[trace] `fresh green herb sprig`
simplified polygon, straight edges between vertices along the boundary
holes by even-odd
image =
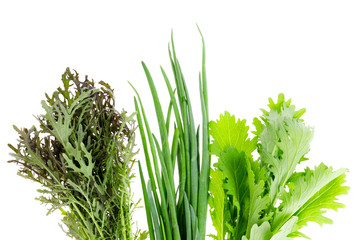
[[[322,163],[313,169],[307,168],[302,172],[295,171],[297,165],[301,162],[307,160],[306,155],[310,149],[310,145],[313,135],[313,129],[305,125],[301,117],[306,109],[296,110],[290,99],[285,102],[284,95],[280,94],[276,103],[269,98],[269,111],[263,110],[263,115],[259,118],[255,118],[253,123],[256,129],[253,139],[248,138],[248,127],[245,120],[237,120],[227,112],[220,116],[220,120],[210,122],[210,134],[214,138],[209,150],[219,158],[211,171],[209,204],[212,220],[218,235],[212,235],[213,239],[222,240],[226,239],[259,240],[284,240],[296,237],[309,238],[299,231],[307,222],[312,221],[321,225],[325,223],[332,223],[332,220],[323,215],[327,209],[336,210],[345,206],[337,201],[337,196],[348,193],[348,187],[344,186],[346,169],[333,170]],[[258,151],[260,157],[254,161],[252,154],[254,150]]]
[[[161,66],[161,70],[170,96],[170,101],[166,117],[163,113],[156,86],[146,65],[142,63],[152,95],[158,122],[160,137],[160,141],[152,134],[139,94],[135,100],[138,123],[142,139],[149,180],[146,184],[141,165],[139,166],[150,236],[151,240],[158,239],[172,239],[176,240],[185,239],[189,240],[194,239],[205,240],[210,160],[208,148],[209,143],[208,122],[208,107],[205,64],[205,49],[203,40],[203,50],[202,71],[199,76],[200,97],[202,113],[202,122],[201,126],[196,127],[193,116],[193,111],[190,98],[184,77],[181,70],[180,64],[177,58],[173,39],[171,39],[172,49],[168,49],[176,86],[175,91],[171,86],[169,79]],[[178,171],[178,181],[175,182],[175,171]],[[175,118],[175,123],[171,125],[171,116]],[[168,137],[173,133],[170,141]]]
[[[133,177],[131,170],[134,163],[135,121],[132,115],[128,116],[126,111],[119,112],[115,110],[113,90],[107,83],[100,81],[100,88],[96,88],[93,80],[80,81],[77,73],[70,72],[69,67],[62,76],[63,88],[59,88],[50,96],[46,94],[46,100],[40,102],[46,113],[37,117],[40,124],[40,130],[34,126],[29,129],[13,127],[19,133],[18,145],[8,145],[13,151],[12,155],[14,159],[8,162],[20,164],[18,174],[41,184],[42,188],[38,190],[42,195],[38,198],[42,203],[50,205],[48,214],[58,209],[62,212],[67,235],[79,240],[128,239],[145,238],[146,233],[138,231],[134,234],[132,230],[132,213],[137,204],[132,201],[130,183]]]

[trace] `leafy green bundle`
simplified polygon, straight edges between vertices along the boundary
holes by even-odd
[[[218,240],[228,239],[257,240],[280,240],[291,239],[298,236],[308,237],[298,231],[310,221],[313,221],[321,225],[325,223],[332,223],[332,220],[322,215],[326,209],[336,210],[345,206],[337,201],[336,195],[347,194],[348,187],[344,186],[346,169],[333,170],[322,163],[313,169],[306,168],[303,172],[295,172],[296,166],[301,162],[307,160],[306,155],[310,149],[310,145],[313,135],[313,129],[305,125],[301,117],[306,109],[296,110],[290,99],[285,102],[284,95],[280,94],[276,103],[269,98],[269,105],[270,111],[263,110],[263,114],[260,119],[255,118],[253,122],[256,129],[254,138],[248,138],[248,127],[245,120],[241,121],[235,121],[235,117],[226,112],[215,122],[210,122],[210,134],[214,138],[209,150],[219,158],[210,173],[210,196],[209,201],[211,216],[218,235],[211,236]],[[258,151],[260,157],[254,161],[252,154],[254,150]]]
[[[83,240],[116,239],[136,239],[140,234],[144,239],[146,233],[132,233],[132,213],[137,204],[133,204],[130,188],[130,182],[133,177],[131,170],[134,163],[134,156],[135,122],[132,115],[127,116],[125,111],[117,112],[114,107],[115,103],[112,90],[109,85],[102,81],[100,89],[96,88],[93,80],[80,81],[77,73],[73,74],[68,68],[62,76],[63,88],[59,88],[50,97],[46,93],[46,101],[41,102],[46,113],[37,117],[40,124],[40,130],[35,127],[20,129],[14,126],[19,135],[17,147],[8,144],[13,151],[12,156],[16,159],[9,161],[21,165],[18,174],[41,184],[43,188],[37,191],[43,194],[38,198],[42,203],[51,205],[48,214],[60,208],[64,216],[62,220],[67,227],[66,233],[70,237]]]
[[[158,122],[161,140],[159,141],[151,131],[140,97],[136,91],[138,97],[135,101],[138,123],[142,139],[149,180],[146,185],[141,166],[139,165],[150,236],[151,240],[156,239],[178,240],[183,239],[205,239],[210,161],[208,147],[209,143],[208,122],[208,110],[205,65],[205,50],[203,46],[202,72],[199,77],[199,83],[202,114],[202,126],[196,130],[190,98],[188,91],[175,50],[174,43],[172,39],[172,53],[170,48],[169,53],[176,86],[174,91],[164,70],[160,67],[171,99],[165,119],[154,82],[144,62],[143,67],[146,74],[152,95]],[[178,183],[174,181],[176,167],[178,171]],[[171,118],[173,110],[175,121],[172,130]],[[172,131],[172,142],[168,142]],[[152,155],[152,161],[150,157],[149,147]],[[198,140],[201,136],[202,142]]]

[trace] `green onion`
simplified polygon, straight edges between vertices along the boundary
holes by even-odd
[[[169,45],[169,55],[176,87],[173,88],[166,73],[161,66],[161,70],[170,98],[166,119],[162,110],[164,108],[159,101],[157,88],[146,64],[141,62],[146,75],[152,96],[158,123],[159,139],[155,137],[150,128],[140,96],[135,88],[131,85],[137,96],[135,100],[135,106],[137,113],[137,119],[142,140],[148,176],[147,189],[141,165],[139,165],[148,224],[151,239],[197,239],[204,240],[205,236],[210,163],[210,157],[208,149],[209,141],[207,87],[205,65],[205,49],[204,40],[201,34],[203,47],[202,56],[202,69],[199,80],[200,98],[202,113],[201,133],[202,141],[199,140],[199,125],[196,129],[191,102],[186,83],[176,54],[173,36],[171,38],[171,48]],[[172,131],[173,135],[169,143],[170,126],[174,126]],[[177,166],[178,180],[175,182],[175,172]],[[170,124],[172,114],[175,120],[174,125]],[[151,161],[150,152],[152,156]]]

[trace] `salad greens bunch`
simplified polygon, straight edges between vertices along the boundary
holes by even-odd
[[[269,110],[262,110],[262,116],[253,119],[255,130],[250,133],[246,121],[237,119],[226,111],[218,120],[209,122],[209,112],[205,60],[205,44],[202,36],[202,68],[199,74],[199,97],[201,124],[194,120],[194,108],[176,52],[173,37],[168,50],[174,81],[174,88],[165,70],[161,68],[169,99],[166,106],[159,98],[160,93],[145,63],[142,64],[152,96],[158,128],[153,130],[148,121],[149,114],[144,108],[141,96],[131,84],[136,94],[134,101],[136,113],[129,115],[123,109],[120,113],[116,110],[113,89],[102,80],[97,88],[93,80],[80,81],[78,74],[67,69],[62,76],[63,88],[59,87],[51,96],[47,95],[41,103],[45,113],[37,117],[40,127],[22,128],[14,127],[19,136],[17,145],[8,144],[12,150],[10,162],[20,165],[18,175],[41,184],[39,201],[50,206],[48,214],[59,209],[63,215],[64,230],[68,236],[80,240],[123,240],[146,239],[149,234],[150,240],[204,240],[206,236],[206,224],[208,205],[216,234],[208,235],[215,240],[286,240],[298,237],[309,238],[300,231],[309,222],[315,222],[321,225],[333,221],[323,214],[329,209],[336,210],[345,206],[336,199],[340,195],[347,194],[349,188],[344,185],[347,169],[334,170],[322,163],[314,167],[299,171],[298,165],[306,160],[315,129],[306,125],[302,117],[306,109],[297,110],[281,93],[276,102],[269,98]],[[131,182],[134,177],[132,170],[135,160],[135,142],[136,120],[136,116],[144,153],[147,175],[139,162],[139,169],[149,232],[142,232],[134,227],[132,215],[139,202],[132,201]],[[211,167],[211,154],[217,158],[217,162]]]
[[[212,235],[213,239],[272,240],[279,240],[292,239],[296,237],[308,237],[298,231],[310,221],[320,224],[327,223],[332,223],[332,220],[323,215],[327,209],[336,210],[345,206],[337,201],[337,196],[347,193],[349,188],[344,186],[347,169],[341,169],[334,171],[322,163],[312,169],[308,168],[300,172],[296,170],[297,165],[309,159],[305,156],[310,151],[310,144],[314,132],[313,128],[306,126],[301,116],[305,113],[305,109],[296,110],[290,99],[285,101],[284,94],[279,94],[277,102],[269,99],[269,111],[263,110],[263,115],[253,121],[256,131],[252,132],[254,136],[249,138],[249,128],[246,124],[246,120],[237,120],[227,112],[220,116],[219,120],[210,122],[210,133],[213,138],[210,150],[218,159],[210,173],[210,196],[209,201],[211,217],[218,235]],[[254,150],[258,152],[259,158],[252,157]]]
[[[94,81],[87,78],[83,81],[79,80],[78,72],[73,73],[68,68],[62,76],[63,88],[59,88],[50,96],[46,94],[46,100],[40,102],[46,113],[37,117],[40,127],[23,128],[13,127],[19,134],[18,142],[15,146],[8,144],[13,151],[11,162],[20,165],[18,173],[21,176],[39,183],[42,187],[39,191],[42,195],[38,198],[42,203],[50,205],[49,213],[59,209],[62,213],[67,235],[76,239],[88,240],[117,239],[128,239],[145,238],[147,233],[138,231],[134,234],[132,230],[132,214],[137,204],[132,201],[132,195],[130,187],[131,180],[134,176],[131,171],[136,153],[133,149],[135,144],[135,121],[132,115],[127,115],[126,111],[119,112],[114,108],[115,103],[113,89],[106,83],[101,80],[99,89],[95,87]]]

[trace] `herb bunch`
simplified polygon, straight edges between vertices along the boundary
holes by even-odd
[[[161,105],[154,82],[146,65],[142,63],[152,95],[158,122],[160,141],[151,131],[141,99],[136,90],[135,106],[137,113],[137,118],[142,140],[149,180],[146,184],[141,165],[139,166],[150,236],[150,240],[169,239],[179,240],[184,239],[205,239],[209,174],[210,169],[208,121],[208,108],[205,66],[205,50],[203,41],[203,49],[202,72],[199,76],[199,83],[202,118],[201,128],[195,124],[191,102],[187,87],[176,53],[173,38],[171,38],[172,49],[168,48],[176,89],[172,88],[168,77],[161,66],[161,70],[167,87],[170,100],[166,116],[161,109],[166,106]],[[175,180],[175,171],[178,171],[178,181]],[[171,115],[175,120],[174,124],[171,123]]]
[[[309,238],[299,231],[311,220],[321,225],[325,223],[332,223],[332,220],[323,215],[327,209],[336,210],[345,206],[337,201],[337,196],[348,193],[348,187],[344,186],[346,169],[333,170],[322,163],[312,169],[308,168],[301,172],[295,171],[298,164],[309,159],[305,156],[309,152],[314,130],[305,124],[301,118],[306,109],[295,110],[295,106],[291,104],[291,100],[285,101],[284,95],[280,93],[277,102],[269,99],[269,111],[263,110],[263,115],[253,121],[256,130],[253,138],[249,138],[248,133],[249,128],[246,124],[246,120],[237,120],[227,112],[220,116],[220,120],[210,122],[210,133],[213,139],[210,149],[211,153],[217,156],[218,160],[211,172],[209,204],[212,220],[218,235],[212,235],[213,239],[222,240],[226,239],[259,240],[284,240],[296,237]],[[252,153],[256,150],[259,154],[259,158],[254,161]]]
[[[67,235],[79,240],[120,239],[128,239],[145,238],[146,233],[141,234],[139,230],[133,235],[132,228],[132,212],[137,205],[132,200],[130,185],[133,175],[131,171],[136,153],[133,149],[135,144],[135,122],[132,115],[128,116],[126,111],[116,112],[113,91],[107,83],[100,81],[100,88],[96,88],[93,80],[80,81],[77,73],[70,72],[69,67],[62,76],[63,88],[59,88],[50,96],[46,94],[46,99],[41,102],[46,114],[36,117],[40,124],[39,129],[34,126],[30,128],[13,127],[19,134],[18,145],[8,145],[13,150],[11,162],[20,165],[18,175],[42,184],[42,188],[38,190],[42,195],[38,198],[42,203],[50,205],[48,214],[58,209],[62,212]]]

